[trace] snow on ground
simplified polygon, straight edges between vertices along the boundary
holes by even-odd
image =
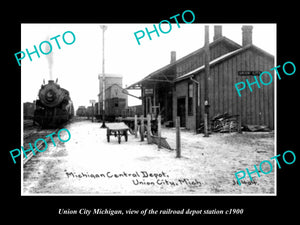
[[[234,175],[237,172],[248,168],[250,172],[254,171],[254,164],[259,168],[259,164],[264,160],[268,160],[275,155],[274,144],[274,134],[271,132],[243,132],[242,134],[236,133],[214,133],[208,137],[203,137],[203,134],[195,134],[191,131],[181,130],[181,155],[188,161],[186,167],[189,167],[192,173],[199,176],[207,188],[204,192],[214,194],[253,194],[274,193],[275,183],[274,170],[268,175],[260,173],[261,177],[258,177],[256,173],[252,175],[254,183],[243,184],[240,186],[236,184],[236,179]],[[176,146],[174,129],[163,129],[162,136],[166,137],[171,147]],[[269,169],[268,165],[263,164],[262,169],[267,172]],[[249,176],[240,181],[250,182]],[[274,169],[275,168],[274,160],[270,160]]]
[[[234,173],[247,168],[253,172],[255,163],[258,167],[261,161],[270,159],[274,154],[274,133],[245,133],[241,134],[235,133],[228,134],[214,133],[208,138],[203,137],[203,134],[194,135],[191,131],[181,130],[182,158],[176,158],[176,152],[162,148],[158,149],[156,144],[147,144],[147,140],[142,142],[130,134],[126,143],[123,136],[121,144],[117,143],[117,138],[111,136],[111,143],[106,142],[106,129],[100,129],[101,124],[88,121],[79,121],[69,124],[66,128],[71,132],[71,139],[64,144],[55,138],[56,146],[49,144],[47,150],[33,157],[29,163],[24,166],[23,181],[23,194],[72,194],[145,195],[171,195],[242,194],[275,194],[275,183],[274,170],[269,174],[253,175],[255,182],[240,185],[236,184]],[[171,147],[175,148],[175,128],[163,128],[162,136],[166,137]],[[273,169],[276,166],[272,159]],[[247,176],[244,181],[250,181]],[[268,171],[267,164],[264,171]]]

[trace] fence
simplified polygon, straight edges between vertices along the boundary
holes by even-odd
[[[157,119],[151,119],[151,115],[149,114],[148,113],[146,120],[145,119],[143,115],[138,118],[135,114],[134,121],[134,132],[135,138],[138,138],[138,133],[139,133],[141,141],[144,141],[145,136],[147,139],[147,143],[150,144],[155,144],[158,146],[158,150],[162,147],[163,147],[170,150],[175,150],[170,147],[170,146],[167,141],[167,138],[162,136],[161,129],[161,117],[162,116],[158,115]],[[180,119],[181,118],[177,117],[176,124],[176,157],[179,158],[181,157],[181,153],[180,134]]]

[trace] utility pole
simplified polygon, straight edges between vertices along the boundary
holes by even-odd
[[[103,49],[102,54],[103,52],[102,59],[102,97],[103,107],[102,120],[102,124],[101,128],[106,128],[105,121],[105,76],[104,61],[105,63],[104,54],[104,33],[107,28],[108,27],[104,25],[100,25],[101,30],[102,28],[103,34],[103,42],[102,51]]]
[[[92,122],[94,122],[94,106],[95,100],[90,100],[90,102],[92,105]]]
[[[209,82],[209,78],[210,70],[209,63],[210,59],[209,42],[209,27],[207,24],[205,27],[205,47],[204,45],[205,53],[205,80],[204,84],[205,88],[204,92],[204,137],[209,137],[209,97],[208,93],[209,87],[208,88]]]
[[[180,129],[180,117],[176,117],[176,158],[180,158],[181,156],[181,144]]]

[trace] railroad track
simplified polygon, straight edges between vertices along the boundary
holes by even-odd
[[[29,129],[33,127],[36,127],[38,125],[34,125],[33,120],[31,120],[27,119],[29,120],[25,120],[24,119],[23,124],[24,129]]]
[[[49,137],[44,137],[54,132],[57,133],[59,129],[60,128],[52,129],[46,129],[44,130],[40,128],[34,128],[36,129],[32,129],[26,132],[24,132],[23,141],[23,146],[25,150],[26,150],[30,148],[29,144],[30,142],[32,146],[34,150],[35,149],[34,144],[37,139],[41,138],[45,139],[48,144],[52,143],[51,142],[51,138]],[[23,153],[23,165],[24,165],[34,156],[32,152],[32,151],[26,153],[27,157],[26,159]],[[43,149],[44,145],[44,141],[40,141],[37,146],[38,149]],[[38,154],[39,152],[35,150],[35,153]]]
[[[48,135],[54,132],[56,133],[64,126],[69,122],[62,124],[60,128],[47,129],[43,129],[39,126],[38,125],[34,125],[32,120],[24,120],[23,123],[24,127],[23,134],[23,146],[25,150],[29,149],[30,148],[28,143],[31,143],[34,150],[37,155],[39,152],[35,150],[35,148],[34,144],[37,139],[42,138],[49,144],[52,143],[51,138],[52,137],[45,137]],[[23,165],[24,165],[31,159],[33,155],[32,151],[26,153],[27,157],[26,159],[23,153]],[[44,145],[44,141],[40,141],[37,146],[38,149],[43,149]]]
[[[25,139],[31,136],[31,135],[36,131],[33,130],[29,131],[23,134],[23,139]]]

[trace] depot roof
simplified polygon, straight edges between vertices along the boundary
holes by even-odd
[[[252,49],[261,53],[269,57],[271,57],[273,58],[274,56],[258,47],[254,45],[248,45],[244,47],[228,53],[221,56],[209,62],[209,66],[213,66],[224,61],[225,60],[229,59],[229,58],[241,53],[251,48]],[[201,71],[205,69],[205,65],[203,65],[187,73],[182,75],[174,80],[176,82],[188,78]]]
[[[173,83],[176,78],[176,65],[183,62],[191,57],[192,57],[197,54],[205,55],[204,54],[205,50],[203,45],[203,47],[179,59],[174,62],[167,65],[151,73],[147,76],[141,80],[127,87],[126,89],[139,89],[143,83],[148,82],[164,82]],[[217,44],[224,43],[231,46],[236,49],[241,49],[240,45],[224,36],[223,36],[208,45],[212,47]]]

